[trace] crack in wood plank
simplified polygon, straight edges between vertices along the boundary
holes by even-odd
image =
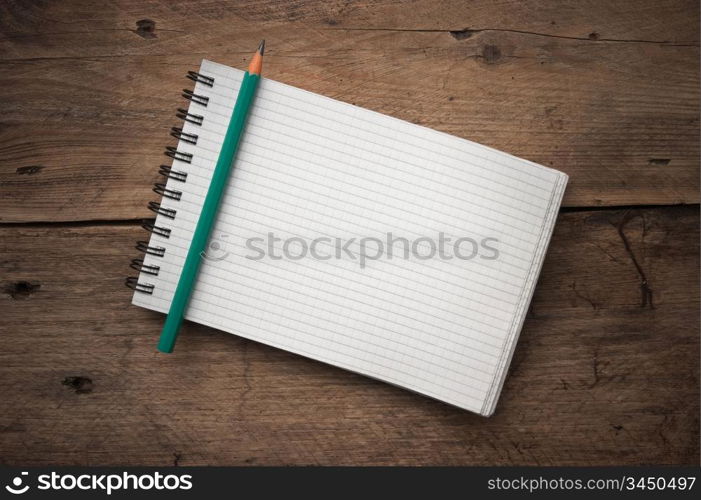
[[[591,34],[585,37],[579,37],[553,34],[514,29],[494,28],[483,28],[471,29],[467,28],[456,30],[430,29],[412,28],[414,29],[388,28],[381,28],[340,27],[336,28],[322,28],[321,31],[373,31],[396,32],[435,33],[447,33],[459,40],[470,38],[475,34],[486,32],[496,32],[520,34],[533,36],[582,41],[590,42],[627,43],[656,44],[671,47],[699,47],[699,44],[691,42],[685,41],[649,40],[637,39],[623,39],[592,37]]]
[[[643,241],[646,233],[646,221],[643,213],[638,213],[632,214],[628,211],[624,213],[620,222],[617,226],[617,231],[624,245],[626,251],[635,267],[640,278],[641,303],[640,308],[648,307],[654,310],[653,295],[653,290],[650,288],[647,276],[637,259],[624,230],[626,225],[634,218],[641,218],[643,222]]]

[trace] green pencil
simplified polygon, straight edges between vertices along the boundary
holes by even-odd
[[[205,250],[218,210],[219,205],[232,167],[250,108],[253,101],[260,78],[265,41],[262,40],[243,78],[233,112],[225,136],[220,153],[202,209],[169,310],[158,344],[158,350],[165,353],[171,353],[186,312],[201,262],[201,254]]]

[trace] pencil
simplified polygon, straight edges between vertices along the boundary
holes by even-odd
[[[261,72],[265,41],[263,39],[255,53],[243,78],[232,115],[228,126],[222,146],[193,236],[177,286],[163,327],[158,345],[158,350],[165,353],[172,352],[190,300],[201,262],[201,255],[205,250],[218,210],[219,205],[231,171],[250,108],[253,103]]]

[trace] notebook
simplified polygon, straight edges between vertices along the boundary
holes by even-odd
[[[544,258],[567,181],[563,173],[469,141],[274,81],[262,78],[258,91],[186,315],[189,320],[371,377],[488,417],[495,409]],[[163,200],[148,205],[158,216],[147,228],[151,238],[136,245],[146,255],[132,265],[141,272],[133,279],[135,305],[164,313],[168,311],[244,72],[204,59],[198,72],[189,75],[196,83],[193,91],[185,91],[190,108],[177,111],[184,125],[172,130],[179,143],[166,151],[173,164],[160,167],[166,181],[155,185]]]

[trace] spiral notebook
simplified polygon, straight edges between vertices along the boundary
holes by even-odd
[[[469,141],[267,79],[262,79],[225,195],[186,316],[189,320],[372,377],[483,415],[492,415],[531,299],[567,181],[566,174]],[[172,132],[180,141],[166,151],[173,164],[160,167],[165,181],[155,185],[163,200],[148,205],[158,216],[147,226],[151,238],[136,245],[145,255],[131,264],[141,273],[128,281],[135,290],[133,304],[167,313],[244,72],[204,59],[199,71],[188,73],[196,88],[184,92],[190,107],[177,111],[184,124]]]

